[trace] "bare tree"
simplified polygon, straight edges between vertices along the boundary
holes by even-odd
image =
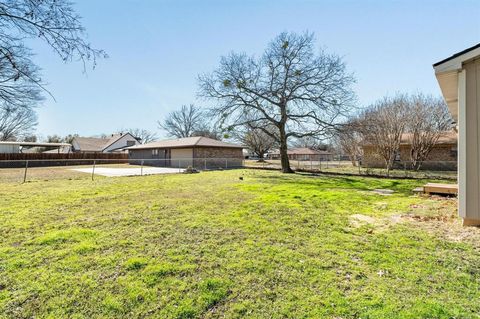
[[[216,139],[220,139],[220,131],[214,128],[214,126],[209,124],[207,120],[208,116],[204,110],[200,107],[190,104],[189,106],[183,105],[180,110],[177,110],[170,113],[163,122],[158,122],[159,128],[165,130],[169,136],[180,138],[195,136],[203,136]]]
[[[266,153],[272,149],[277,146],[277,139],[273,138],[270,134],[266,134],[264,131],[257,128],[252,128],[247,125],[243,128],[239,128],[235,134],[238,140],[247,148],[251,151],[261,160],[263,160]],[[276,135],[275,127],[270,126],[266,125],[266,129],[270,131],[272,135]]]
[[[23,138],[23,141],[26,142],[37,142],[38,138],[36,135],[32,134],[30,135],[28,135]]]
[[[421,94],[417,94],[410,97],[409,102],[409,118],[407,128],[409,134],[407,135],[411,145],[410,156],[413,170],[419,170],[423,162],[426,160],[432,149],[446,131],[451,130],[453,121],[446,104],[442,98],[435,98],[431,96],[426,96]]]
[[[47,136],[46,141],[46,142],[51,143],[67,143],[71,144],[75,138],[79,136],[78,134],[69,134],[63,137],[57,134],[55,134]]]
[[[49,143],[62,143],[64,142],[64,138],[62,136],[55,134],[53,135],[51,135],[47,136],[46,142]]]
[[[270,43],[262,56],[257,58],[235,53],[221,58],[220,65],[213,73],[199,76],[201,97],[217,100],[218,105],[212,108],[212,113],[218,117],[222,126],[235,127],[246,125],[262,131],[276,140],[280,148],[282,169],[283,173],[291,173],[287,151],[288,139],[319,135],[331,129],[342,116],[347,113],[354,99],[351,85],[354,81],[353,77],[346,73],[345,65],[340,57],[321,51],[315,55],[313,34],[305,33],[300,35],[293,33],[282,33]],[[276,127],[278,134],[273,134],[264,127],[264,122]]]
[[[65,143],[72,144],[73,140],[77,137],[79,137],[79,135],[77,134],[69,134],[63,137],[63,142]]]
[[[98,57],[106,57],[105,52],[93,48],[86,40],[85,31],[80,22],[80,18],[73,9],[72,3],[68,0],[0,0],[0,109],[7,111],[23,108],[34,108],[42,99],[42,91],[47,92],[45,85],[40,76],[38,67],[31,59],[32,53],[27,44],[30,39],[41,39],[65,62],[78,59],[83,62],[84,70],[87,62],[92,61],[94,67]]]
[[[341,151],[348,156],[353,166],[357,166],[357,162],[359,158],[362,154],[362,150],[361,146],[362,138],[359,130],[358,123],[357,119],[352,119],[341,125],[338,129],[336,133],[334,138]]]
[[[295,147],[300,148],[307,148],[315,150],[326,150],[331,146],[326,143],[325,144],[325,140],[316,136],[305,136],[307,137],[297,138],[292,145]]]
[[[145,129],[135,128],[131,128],[129,129],[122,129],[118,130],[118,133],[128,132],[138,139],[143,144],[145,144],[156,140],[158,137],[156,133]]]
[[[38,123],[36,114],[32,109],[26,108],[4,109],[0,108],[0,140],[4,141],[9,140],[20,140],[32,134]]]
[[[359,120],[363,143],[367,143],[372,145],[376,153],[382,157],[384,161],[388,176],[391,169],[398,151],[402,135],[405,132],[408,120],[408,96],[398,94],[394,97],[385,97],[367,108],[361,116]]]

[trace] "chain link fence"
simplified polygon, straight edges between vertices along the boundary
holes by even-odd
[[[388,172],[385,168],[379,167],[369,167],[368,165],[356,162],[354,166],[351,161],[341,160],[316,161],[304,160],[290,160],[290,165],[293,170],[316,173],[325,173],[343,175],[402,178],[423,179],[444,179],[457,180],[456,162],[438,161],[439,162],[430,161],[424,163],[422,169],[418,170],[411,170],[411,162],[395,162],[394,168]],[[280,160],[246,160],[244,165],[248,168],[281,169],[281,164]]]
[[[182,173],[186,172],[193,173],[199,171],[232,169],[244,167],[244,158],[187,158],[165,159],[102,159],[56,159],[24,160],[0,160],[0,182],[7,181],[24,182],[38,180],[71,179],[82,179],[89,178],[93,180],[97,177],[132,176],[137,176],[157,174],[161,174]]]
[[[178,173],[211,170],[217,170],[241,168],[249,168],[281,170],[281,164],[279,160],[246,160],[242,158],[187,158],[165,159],[109,159],[101,158],[77,159],[0,160],[0,182],[4,181],[23,182],[39,180],[70,179],[84,179],[88,178],[93,180],[97,177],[127,176]],[[291,169],[301,172],[322,173],[326,174],[339,175],[426,179],[440,179],[457,180],[457,170],[436,170],[432,169],[415,171],[410,169],[409,163],[397,163],[394,169],[387,173],[384,168],[370,167],[361,164],[354,166],[351,161],[340,160],[320,161],[290,160]],[[447,163],[446,167],[452,167],[453,163]]]

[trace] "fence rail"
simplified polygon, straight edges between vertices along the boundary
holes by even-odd
[[[110,160],[124,161],[125,163],[128,159],[128,154],[122,153],[58,153],[60,154],[52,153],[53,154],[45,153],[0,153],[0,168],[19,167],[24,166],[21,163],[28,161],[37,167],[42,166],[58,166],[67,161],[71,162],[78,161],[77,165],[81,165],[82,162],[86,160],[95,160],[99,161]]]
[[[239,168],[244,167],[244,158],[188,158],[166,159],[111,159],[99,158],[77,159],[68,158],[70,159],[54,159],[0,160],[0,182],[8,179],[18,181],[23,181],[39,179],[46,180],[64,178],[70,178],[80,176],[86,176],[86,173],[90,174],[93,181],[95,175],[114,176],[141,175],[181,172],[188,168],[199,170],[210,170]]]
[[[457,176],[456,166],[456,162],[450,161],[429,161],[425,162],[421,170],[417,171],[410,169],[409,162],[396,162],[394,169],[387,173],[386,169],[378,166],[370,167],[364,164],[353,166],[351,161],[343,160],[320,161],[298,160],[290,160],[290,166],[293,170],[306,172],[319,173],[329,173],[339,175],[348,175],[382,177],[397,177],[406,178],[429,179],[445,179],[456,180]],[[281,164],[279,160],[266,160],[262,161],[252,160],[246,160],[245,166],[249,168],[281,169]]]
[[[180,172],[184,169],[190,167],[200,171],[209,170],[241,168],[281,169],[280,161],[270,160],[265,161],[247,160],[240,158],[196,158],[156,159],[147,158],[141,159],[115,158],[70,158],[60,159],[56,158],[48,159],[36,159],[32,155],[29,159],[20,159],[0,160],[0,182],[7,180],[22,181],[40,179],[44,180],[70,178],[82,178],[87,172],[92,175],[101,174],[105,169],[128,168],[134,171],[132,175],[158,174],[162,167],[169,168],[171,172]],[[305,161],[291,160],[290,164],[293,170],[315,173],[323,173],[339,175],[350,175],[380,177],[387,177],[385,169],[361,166],[354,166],[348,161]],[[443,171],[427,170],[418,172],[406,169],[395,169],[389,172],[388,177],[442,179],[456,179],[456,171]],[[120,171],[116,176],[123,176]],[[148,167],[159,167],[154,169]]]

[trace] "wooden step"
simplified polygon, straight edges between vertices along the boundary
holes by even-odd
[[[432,183],[428,183],[423,187],[424,189],[424,193],[429,194],[437,194],[454,195],[458,194],[458,184],[448,184]]]

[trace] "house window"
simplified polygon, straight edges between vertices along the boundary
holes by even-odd
[[[159,150],[157,149],[152,149],[152,156],[158,156],[159,152]]]
[[[134,146],[135,145],[135,141],[130,140],[128,141],[127,142],[127,146]]]

